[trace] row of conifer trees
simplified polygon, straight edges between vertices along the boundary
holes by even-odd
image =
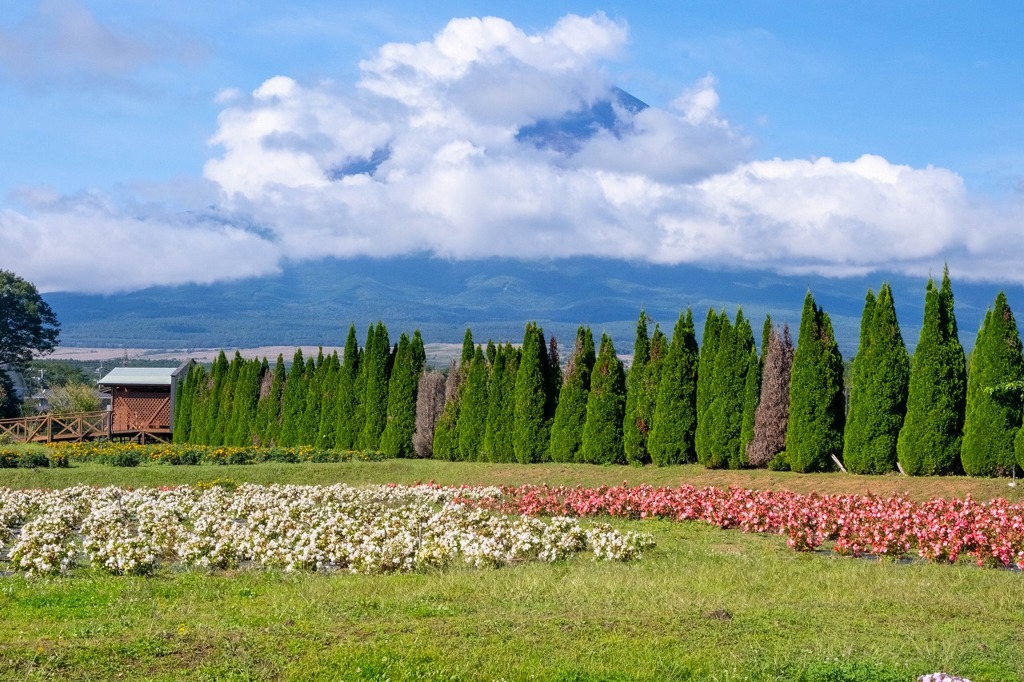
[[[806,294],[795,349],[788,327],[764,320],[759,353],[750,323],[739,310],[732,320],[724,311],[708,311],[699,349],[691,310],[682,312],[669,339],[641,310],[628,373],[607,334],[596,345],[590,328],[581,326],[563,369],[556,339],[546,340],[542,328],[528,323],[522,344],[476,344],[467,329],[460,358],[443,372],[428,367],[419,331],[391,346],[384,324],[371,325],[362,349],[351,326],[343,353],[306,359],[298,349],[289,370],[280,356],[273,369],[264,361],[218,358],[209,371],[196,364],[188,374],[176,402],[175,441],[221,445],[313,445],[327,448],[380,450],[393,456],[505,462],[678,463],[697,461],[711,468],[765,466],[805,472],[831,469],[841,464],[855,473],[885,473],[899,468],[909,474],[1007,475],[1018,460],[1024,462],[1021,397],[1024,386],[1024,362],[1017,325],[1002,292],[984,318],[968,368],[958,337],[949,275],[945,271],[941,284],[926,283],[924,324],[912,363],[900,332],[890,286],[867,294],[848,394],[844,389],[844,367],[828,315]]]

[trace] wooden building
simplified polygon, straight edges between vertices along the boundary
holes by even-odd
[[[115,368],[98,382],[102,391],[110,394],[110,438],[115,439],[132,439],[140,442],[153,441],[169,442],[172,438],[174,407],[179,383],[183,380],[192,361],[187,361],[177,367],[153,368]]]

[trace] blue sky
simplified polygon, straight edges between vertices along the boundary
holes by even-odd
[[[791,273],[937,272],[947,259],[955,277],[1024,283],[1016,257],[1024,232],[1024,5],[1012,2],[703,2],[585,3],[221,2],[131,3],[112,0],[45,0],[19,3],[0,16],[0,228],[0,268],[12,269],[48,290],[95,291],[265,275],[289,260],[419,252],[449,257],[611,255],[673,263],[722,264]],[[540,118],[556,118],[605,97],[610,86],[619,86],[652,106],[640,116],[619,112],[626,134],[597,136],[571,155],[517,145],[513,133]],[[337,170],[378,150],[391,154],[373,174],[339,178]],[[96,278],[96,263],[109,256],[114,242],[127,265],[120,279]]]

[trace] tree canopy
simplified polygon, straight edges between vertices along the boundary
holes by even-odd
[[[0,364],[6,364],[16,368],[23,368],[35,356],[52,352],[58,341],[60,326],[55,314],[42,298],[34,285],[9,271],[0,270]]]

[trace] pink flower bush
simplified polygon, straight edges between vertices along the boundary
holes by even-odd
[[[661,519],[704,522],[724,529],[737,528],[743,531],[786,535],[789,546],[801,552],[828,547],[838,554],[850,556],[872,555],[897,559],[915,555],[933,562],[954,563],[966,555],[979,565],[1024,568],[1024,505],[1012,505],[1000,498],[983,504],[972,499],[935,499],[921,503],[898,496],[883,498],[872,495],[804,495],[786,491],[755,491],[736,487],[720,488],[629,486],[625,486],[584,488],[527,485],[503,488],[500,496],[465,498],[465,502],[510,514],[583,517],[605,515],[637,519]]]

